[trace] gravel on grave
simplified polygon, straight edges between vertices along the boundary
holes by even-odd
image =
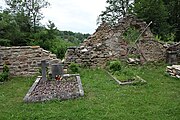
[[[53,99],[58,99],[62,100],[67,99],[76,98],[80,96],[79,93],[79,88],[78,83],[76,77],[77,76],[71,76],[69,77],[63,77],[63,79],[58,81],[54,80],[42,81],[39,82],[36,87],[31,93],[29,97],[29,101],[36,102],[41,101],[45,101]]]

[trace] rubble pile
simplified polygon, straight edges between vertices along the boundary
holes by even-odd
[[[70,62],[74,62],[79,64],[82,65],[93,67],[102,66],[110,60],[119,59],[123,59],[127,58],[128,50],[132,47],[124,37],[123,35],[130,27],[134,27],[136,29],[141,33],[146,27],[147,26],[146,22],[145,22],[140,19],[138,19],[134,16],[127,16],[123,18],[122,18],[117,25],[113,26],[108,25],[107,23],[103,23],[99,26],[94,34],[93,34],[78,47],[72,47],[68,48],[68,49],[65,56],[65,64],[69,64]],[[141,52],[141,55],[148,61],[157,61],[165,58],[165,51],[162,44],[158,42],[153,40],[153,35],[149,28],[141,35],[140,42],[137,43]]]
[[[167,66],[166,70],[168,74],[169,74],[174,77],[180,78],[180,65],[174,65],[170,66]]]

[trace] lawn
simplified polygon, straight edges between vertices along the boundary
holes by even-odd
[[[9,81],[5,83],[0,85],[0,120],[23,120],[45,119],[66,120],[131,120],[176,120],[180,119],[180,80],[178,79],[172,78],[165,74],[165,65],[163,64],[155,65],[133,66],[129,66],[126,68],[147,81],[147,84],[141,85],[134,85],[119,86],[104,70],[98,69],[82,69],[80,74],[83,86],[85,92],[85,96],[77,99],[64,101],[59,101],[57,100],[40,103],[30,103],[28,104],[23,102],[23,98],[34,81],[36,77],[19,77],[13,78]]]

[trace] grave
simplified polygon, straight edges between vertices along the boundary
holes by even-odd
[[[49,64],[45,62],[47,61],[43,60],[42,60],[40,64],[37,65],[40,66],[41,66],[42,78],[42,80],[46,81],[47,80],[46,73],[46,68]]]
[[[53,64],[51,65],[52,75],[52,79],[55,79],[57,75],[58,76],[63,76],[64,72],[63,71],[63,65],[61,64]]]
[[[51,65],[52,69],[51,67],[53,77],[51,78],[55,78],[56,75],[60,75],[61,77],[61,79],[53,79],[51,80],[47,79],[46,74],[46,67],[49,65],[45,62],[47,61],[42,61],[40,65],[42,69],[42,76],[38,76],[36,80],[26,95],[23,100],[26,102],[41,102],[55,99],[62,100],[72,99],[77,98],[84,95],[84,93],[81,81],[80,76],[79,74],[63,74],[63,69],[62,64],[55,64]]]
[[[108,75],[120,85],[133,85],[142,84],[140,85],[148,83],[145,81],[145,80],[138,76],[136,76],[133,78],[128,80],[122,81],[118,80],[117,78],[107,71],[106,71]]]

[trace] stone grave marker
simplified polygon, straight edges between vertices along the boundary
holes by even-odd
[[[3,54],[0,54],[0,62],[2,62],[2,58]]]
[[[42,67],[41,68],[42,70],[41,69],[42,75],[42,80],[45,81],[47,80],[46,75],[46,68],[49,64],[45,61],[47,60],[42,60],[40,64],[37,65]]]
[[[59,76],[63,76],[64,72],[63,71],[63,64],[53,64],[51,65],[52,71],[52,78],[55,79],[55,77],[61,75]]]

